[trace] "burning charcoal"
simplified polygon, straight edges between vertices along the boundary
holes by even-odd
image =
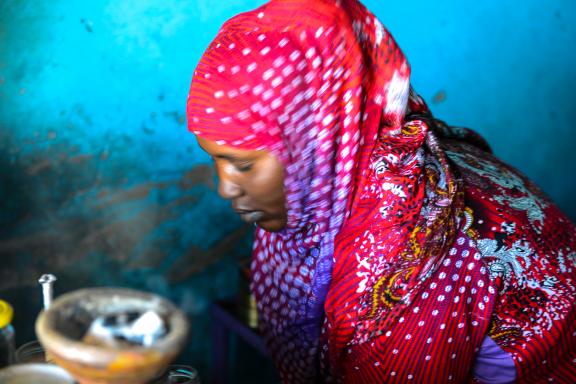
[[[92,323],[82,341],[92,344],[116,347],[121,347],[126,344],[141,345],[147,347],[151,345],[166,334],[167,330],[163,320],[158,314],[152,311],[148,311],[143,313],[133,312],[127,312],[97,317]]]
[[[129,330],[131,334],[128,338],[129,341],[138,341],[145,346],[150,346],[157,340],[166,334],[167,332],[164,322],[156,312],[148,311],[133,322]]]

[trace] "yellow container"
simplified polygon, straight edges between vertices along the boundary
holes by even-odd
[[[13,309],[10,304],[3,300],[0,300],[0,329],[4,328],[12,322],[13,316]]]
[[[14,362],[15,342],[15,335],[14,330],[11,324],[13,317],[13,309],[6,301],[0,300],[0,368],[10,365]]]

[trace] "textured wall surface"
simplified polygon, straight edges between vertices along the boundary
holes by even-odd
[[[236,289],[236,261],[250,251],[250,231],[216,195],[214,174],[208,160],[185,128],[185,102],[192,71],[204,49],[227,18],[264,1],[218,0],[94,0],[85,2],[68,0],[2,0],[0,8],[0,295],[15,301],[22,339],[31,334],[31,320],[39,309],[40,293],[35,282],[39,274],[50,271],[59,275],[59,292],[94,285],[123,285],[153,291],[170,298],[189,314],[194,324],[189,360],[202,369],[208,366],[206,351],[209,346],[206,307],[212,299],[230,294]],[[370,0],[365,2],[392,32],[412,64],[414,86],[428,101],[435,114],[449,123],[471,127],[485,135],[497,154],[533,179],[575,220],[576,206],[572,197],[576,190],[576,105],[573,91],[576,87],[576,25],[576,2],[565,0],[455,1],[425,1],[399,2]]]
[[[249,6],[245,2],[141,1],[7,1],[0,2],[0,208],[0,294],[15,304],[20,343],[33,337],[33,320],[40,307],[40,292],[36,280],[45,271],[58,275],[57,293],[88,286],[103,285],[127,286],[156,292],[170,298],[190,315],[193,325],[188,360],[201,369],[207,365],[209,325],[206,309],[212,299],[229,295],[236,290],[237,272],[235,260],[250,253],[250,231],[216,194],[214,173],[211,166],[185,127],[185,101],[193,68],[206,45],[224,19]]]
[[[459,1],[455,0],[398,2],[369,0],[364,3],[377,14],[393,34],[411,62],[414,87],[425,97],[436,116],[451,124],[470,127],[484,135],[497,155],[523,172],[540,186],[572,219],[576,221],[576,203],[573,196],[576,191],[576,83],[576,25],[572,22],[576,17],[576,2],[568,0]]]

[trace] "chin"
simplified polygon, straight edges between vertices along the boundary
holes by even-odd
[[[285,220],[264,220],[256,222],[256,225],[262,229],[269,232],[277,232],[283,230],[286,225],[286,224]]]

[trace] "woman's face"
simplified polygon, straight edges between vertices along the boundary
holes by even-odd
[[[197,136],[200,147],[210,155],[214,161],[219,179],[218,193],[224,198],[231,200],[233,209],[238,213],[243,221],[250,223],[255,223],[260,227],[268,231],[273,232],[283,229],[287,220],[287,213],[285,205],[284,182],[284,170],[282,164],[272,155],[266,151],[258,151],[242,150],[227,146],[219,145],[214,142]]]

